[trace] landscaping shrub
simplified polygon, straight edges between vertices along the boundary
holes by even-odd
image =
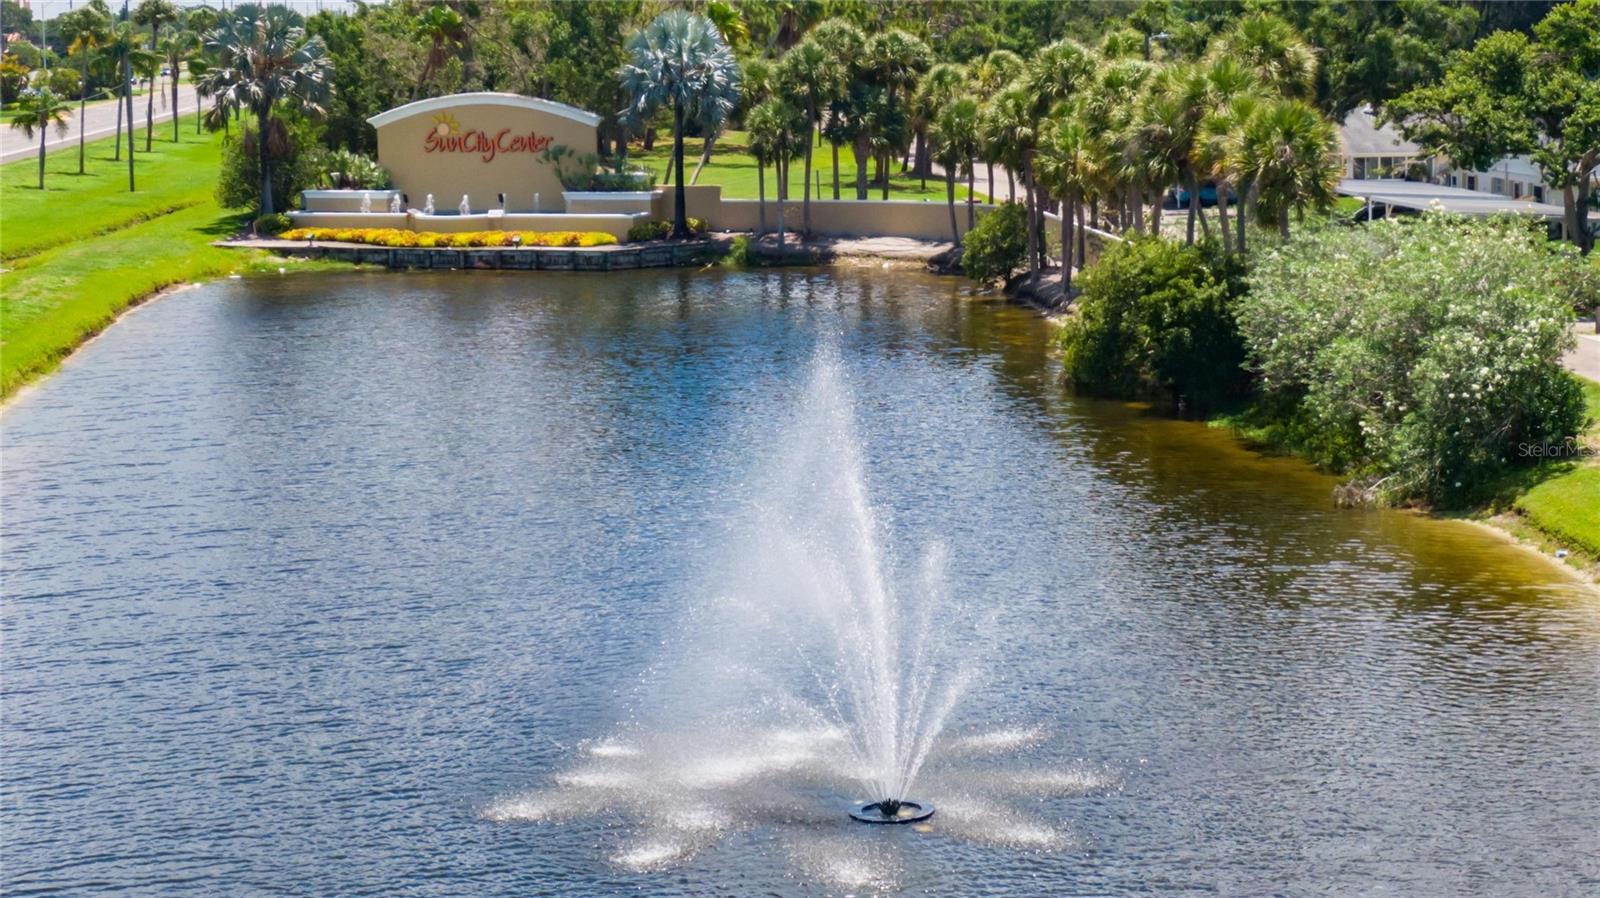
[[[375,160],[362,154],[343,149],[322,152],[317,159],[317,166],[320,171],[320,183],[325,187],[333,189],[379,190],[390,187],[390,173]]]
[[[1027,247],[1027,232],[1024,208],[1018,203],[1007,203],[981,217],[964,239],[961,263],[964,271],[970,278],[981,283],[1007,279],[1025,264]]]
[[[255,234],[262,237],[277,236],[291,227],[291,223],[287,215],[283,213],[272,213],[257,217],[252,224],[252,229]]]
[[[1562,443],[1581,428],[1584,414],[1580,389],[1559,363],[1575,308],[1592,306],[1600,295],[1600,272],[1582,262],[1570,246],[1546,240],[1542,232],[1521,222],[1472,220],[1432,212],[1418,219],[1399,219],[1309,233],[1259,259],[1237,317],[1251,357],[1271,395],[1290,402],[1326,445],[1346,447],[1347,459],[1322,459],[1380,479],[1374,491],[1384,498],[1456,505],[1469,502],[1504,469],[1541,460],[1529,447]]]
[[[1068,378],[1080,389],[1101,395],[1132,396],[1166,392],[1200,410],[1214,407],[1248,385],[1244,346],[1233,317],[1235,303],[1244,290],[1243,265],[1211,242],[1192,246],[1152,236],[1115,245],[1082,274],[1078,314],[1068,321],[1062,336]]]
[[[275,212],[287,211],[300,192],[317,184],[321,176],[316,140],[317,130],[314,124],[295,116],[287,116],[281,119],[275,119],[269,135],[269,153],[272,157],[272,189]],[[230,208],[258,208],[260,200],[260,164],[256,130],[249,122],[224,142],[222,165],[215,196],[221,205]]]
[[[425,232],[383,228],[299,228],[280,234],[284,240],[318,240],[348,243],[362,243],[394,248],[466,248],[489,247],[588,247],[616,244],[616,238],[609,234],[600,232],[528,232],[494,231],[449,233]]]
[[[749,238],[744,235],[738,235],[733,240],[726,255],[721,262],[725,267],[736,268],[751,267],[755,260],[753,255]]]
[[[640,242],[660,239],[664,239],[670,235],[672,228],[672,222],[657,220],[643,222],[633,225],[628,232],[628,241],[633,242]],[[690,217],[687,221],[690,232],[697,235],[703,233],[708,227],[707,222],[702,219]]]

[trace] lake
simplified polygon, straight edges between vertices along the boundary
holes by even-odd
[[[1331,479],[1295,460],[1256,454],[1214,428],[1064,391],[1045,320],[950,279],[866,267],[753,271],[353,273],[230,280],[181,292],[129,315],[4,411],[0,890],[13,895],[1222,895],[1589,896],[1600,890],[1600,599],[1556,565],[1480,527],[1394,511],[1336,509]],[[935,546],[957,617],[931,616],[928,644],[957,649],[972,671],[911,790],[940,808],[920,829],[853,824],[843,811],[858,795],[828,726],[740,729],[752,699],[777,719],[836,685],[784,679],[786,645],[745,639],[742,665],[704,662],[730,646],[714,597],[734,583],[781,583],[762,516],[828,493],[842,442],[897,583]],[[821,375],[845,428],[821,433],[797,425]],[[798,451],[815,463],[785,501],[771,499]],[[834,525],[821,500],[796,532]],[[734,737],[693,738],[719,713]],[[774,633],[806,629],[772,606]]]

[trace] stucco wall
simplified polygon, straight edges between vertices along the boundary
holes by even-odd
[[[534,212],[537,192],[541,212],[562,209],[562,187],[553,166],[539,161],[540,148],[562,144],[582,154],[595,152],[597,118],[578,110],[529,98],[498,94],[463,94],[421,101],[389,111],[372,118],[377,133],[379,162],[390,172],[394,188],[409,194],[411,208],[422,208],[429,193],[434,194],[435,208],[454,210],[466,192],[474,209],[489,209],[497,207],[499,192],[507,194],[507,211]]]
[[[829,236],[898,236],[946,242],[952,238],[948,206],[943,202],[924,201],[834,200],[812,200],[811,207],[813,232]],[[758,200],[722,199],[720,186],[691,186],[686,189],[686,211],[689,216],[704,219],[713,230],[756,231],[760,225],[760,204]],[[796,198],[784,203],[785,228],[798,231],[803,221],[802,202]],[[663,189],[655,217],[670,220],[676,203],[675,193],[670,186]],[[766,205],[767,230],[776,231],[778,204],[770,197]],[[956,213],[957,227],[963,235],[968,230],[965,206],[958,193]],[[995,208],[987,204],[975,204],[976,215],[980,216]]]

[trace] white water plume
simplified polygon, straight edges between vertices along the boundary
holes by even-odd
[[[736,659],[727,667],[764,686],[763,702],[835,727],[844,734],[854,760],[853,770],[875,799],[905,799],[946,721],[970,680],[980,640],[977,608],[951,595],[944,547],[931,544],[916,564],[904,565],[888,549],[887,529],[869,498],[861,438],[856,434],[851,398],[837,360],[825,352],[817,359],[807,393],[772,454],[759,468],[760,485],[744,543],[737,547],[717,609],[716,653],[732,652]],[[748,646],[762,647],[759,656],[743,657]]]
[[[499,799],[481,811],[496,822],[552,823],[583,816],[627,820],[632,832],[610,857],[620,869],[643,872],[680,864],[732,833],[776,826],[784,833],[794,865],[840,888],[868,888],[899,878],[898,846],[828,828],[849,825],[843,812],[851,802],[922,798],[936,803],[939,815],[915,829],[999,847],[1048,852],[1070,844],[1064,831],[1017,810],[1018,793],[1079,794],[1099,784],[1084,772],[1013,769],[1003,757],[1029,751],[1049,736],[1041,728],[1008,726],[944,735],[947,723],[984,661],[994,625],[988,598],[953,585],[944,548],[934,540],[907,562],[890,548],[916,532],[915,521],[890,522],[871,501],[863,440],[856,430],[852,394],[837,359],[823,352],[791,419],[780,422],[765,451],[756,452],[720,550],[678,627],[662,641],[667,653],[641,675],[635,718],[619,731],[587,743],[547,789]]]

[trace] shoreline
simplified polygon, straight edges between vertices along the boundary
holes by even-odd
[[[959,273],[937,269],[932,261],[950,245],[908,240],[918,246],[903,252],[888,253],[865,250],[874,240],[843,240],[813,241],[777,252],[775,235],[766,235],[774,239],[751,239],[756,256],[773,265],[836,265],[846,267],[874,266],[906,270],[921,269],[945,276],[962,277]],[[1515,509],[1479,516],[1484,510],[1462,514],[1448,514],[1420,508],[1412,512],[1438,521],[1456,521],[1486,529],[1555,565],[1591,589],[1600,593],[1600,561],[1573,547],[1560,545],[1558,538]],[[210,282],[203,280],[175,283],[134,298],[109,321],[64,353],[49,370],[27,382],[0,401],[0,419],[37,390],[38,386],[123,319],[163,299]],[[1059,304],[1059,272],[1053,271],[1043,277],[1038,297],[1025,288],[1026,273],[1011,279],[998,291],[1010,302],[1030,309],[1046,319],[1058,319],[1071,313],[1071,303]],[[350,247],[302,247],[313,252],[292,254],[283,261],[324,261],[347,262],[352,269],[363,267],[363,261],[327,258],[326,249],[355,249]],[[1242,447],[1260,453],[1264,444],[1250,438],[1236,427],[1205,420],[1191,422],[1199,426],[1223,426]],[[722,235],[725,239],[695,241],[682,246],[700,256],[712,246],[725,252],[734,235]],[[234,248],[281,250],[280,246],[263,246],[261,241],[223,243]],[[1264,447],[1290,455],[1316,469],[1316,464],[1288,447]],[[488,266],[460,265],[462,271]],[[1568,553],[1564,559],[1554,553],[1560,548]],[[586,270],[578,265],[564,270]],[[1055,288],[1053,301],[1045,300]]]
[[[151,292],[134,297],[109,320],[89,333],[54,360],[49,369],[30,378],[9,394],[0,399],[0,419],[8,412],[71,361],[85,348],[91,345],[115,325],[144,308],[170,296],[203,285],[206,281],[184,281],[167,285]]]

